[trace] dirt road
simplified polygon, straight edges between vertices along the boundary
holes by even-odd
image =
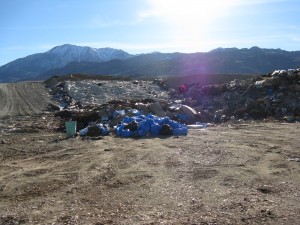
[[[48,93],[44,86],[44,84],[40,82],[22,82],[20,83],[0,83],[0,118],[7,116],[30,115],[37,114],[41,113],[46,110],[49,102],[50,102],[50,98]]]

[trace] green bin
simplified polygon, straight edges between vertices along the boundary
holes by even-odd
[[[69,137],[73,137],[75,134],[76,133],[77,121],[69,121],[65,122],[67,136]]]

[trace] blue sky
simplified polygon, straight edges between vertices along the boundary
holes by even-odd
[[[0,66],[11,61],[28,55],[47,51],[56,45],[71,44],[98,48],[107,47],[122,49],[133,54],[157,51],[164,52],[206,52],[219,47],[229,47],[248,48],[255,46],[266,48],[279,48],[291,51],[300,49],[300,0],[294,0],[88,0],[84,1],[74,0],[0,0]]]

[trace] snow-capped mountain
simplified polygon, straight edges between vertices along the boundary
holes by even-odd
[[[60,68],[65,66],[71,62],[104,62],[109,61],[115,59],[125,59],[133,56],[124,51],[111,48],[101,48],[97,49],[95,48],[78,46],[67,44],[59,46],[55,47],[45,53],[41,53],[30,55],[26,57],[15,60],[1,67],[0,68],[0,82],[11,82],[19,80],[24,80],[33,79],[37,77],[42,73],[49,70]]]
[[[257,47],[239,49],[237,48],[219,48],[209,52],[187,53],[162,53],[156,52],[145,54],[131,55],[123,51],[110,48],[103,48],[97,49],[89,47],[83,47],[65,44],[65,45],[55,47],[44,53],[39,53],[18,59],[0,67],[0,82],[11,82],[29,80],[44,80],[55,75],[75,74],[77,73],[93,75],[138,76],[157,76],[170,75],[175,76],[205,74],[260,74],[270,72],[274,70],[281,69],[298,68],[300,64],[300,51],[287,51],[279,49],[265,49]]]
[[[74,61],[79,62],[87,61],[88,62],[98,62],[109,61],[113,59],[124,59],[130,57],[130,55],[126,52],[122,50],[118,50],[111,48],[98,48],[100,49],[88,47],[77,46],[66,44],[64,45],[55,47],[45,53],[51,57],[59,57],[68,62]]]

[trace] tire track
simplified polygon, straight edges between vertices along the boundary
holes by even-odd
[[[0,118],[8,116],[22,116],[39,114],[47,110],[47,106],[51,101],[47,91],[42,82],[23,82],[21,83],[0,83]]]

